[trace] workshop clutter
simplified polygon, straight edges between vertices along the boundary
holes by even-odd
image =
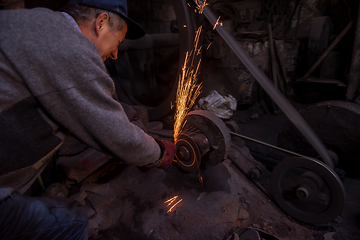
[[[223,96],[219,94],[216,90],[212,91],[211,91],[209,95],[203,98],[199,99],[197,106],[195,106],[196,109],[200,109],[209,111],[213,113],[217,116],[223,119],[229,119],[233,114],[237,107],[237,101],[232,95],[228,94],[227,96]]]
[[[96,150],[92,148],[87,148],[87,149],[73,156],[62,156],[57,159],[56,165],[60,167],[69,178],[79,183],[90,175],[103,165],[109,161],[112,157]]]

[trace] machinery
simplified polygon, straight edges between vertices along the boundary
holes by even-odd
[[[229,131],[223,121],[214,114],[208,111],[202,110],[197,110],[189,113],[186,118],[187,122],[182,132],[176,142],[176,163],[179,168],[187,172],[192,172],[197,170],[201,164],[209,163],[214,165],[222,162],[228,155],[231,145],[231,139]]]
[[[345,191],[341,180],[334,170],[324,163],[314,158],[305,156],[273,146],[266,144],[267,146],[293,153],[294,157],[287,158],[279,162],[271,172],[270,179],[264,180],[270,182],[269,190],[273,199],[283,210],[287,214],[300,221],[313,224],[329,222],[340,214],[345,203]],[[176,142],[176,165],[182,170],[186,172],[195,172],[202,166],[206,164],[218,164],[227,158],[231,145],[231,135],[243,137],[242,135],[231,132],[233,126],[226,124],[214,114],[210,112],[202,110],[197,110],[189,113],[187,117],[187,124]],[[253,180],[253,172],[249,171],[246,175]],[[235,164],[243,173],[245,168],[236,164]]]
[[[281,161],[271,172],[271,193],[276,202],[287,214],[300,221],[313,224],[329,222],[340,214],[345,203],[345,191],[342,182],[334,170],[322,162],[312,158],[292,157]]]
[[[271,193],[278,205],[288,214],[294,218],[307,223],[322,223],[327,222],[333,219],[341,212],[345,202],[345,192],[341,181],[334,170],[336,162],[334,157],[326,147],[317,134],[274,85],[268,77],[264,73],[249,57],[245,51],[231,34],[223,26],[217,26],[216,30],[251,73],[257,81],[293,124],[315,151],[321,159],[321,161],[309,157],[303,156],[296,158],[285,159],[275,166],[271,174]],[[216,25],[217,16],[211,12],[210,8],[205,6],[203,13],[212,25]]]
[[[270,80],[250,59],[242,48],[228,31],[219,25],[216,29],[238,57],[254,76],[258,82],[296,127],[303,136],[321,157],[322,161],[309,157],[297,154],[293,154],[299,157],[287,158],[276,165],[271,174],[270,188],[271,194],[275,201],[287,214],[300,221],[314,224],[328,222],[332,220],[339,215],[343,208],[345,201],[345,193],[344,188],[340,179],[334,170],[336,163],[336,154],[332,154],[318,136],[303,118],[292,106],[282,94],[273,85]],[[180,168],[189,171],[195,170],[200,166],[203,159],[216,164],[224,159],[226,151],[226,144],[215,144],[225,140],[223,129],[220,124],[216,122],[207,114],[190,114],[187,128],[192,129],[183,134],[177,142],[177,152],[178,159],[177,163]],[[215,24],[217,18],[206,6],[203,12],[205,16],[211,24]],[[217,154],[217,159],[212,157]]]
[[[334,170],[336,162],[324,144],[298,112],[294,109],[284,96],[275,88],[270,80],[249,58],[244,50],[227,30],[221,26],[217,26],[216,30],[272,99],[292,122],[319,156],[322,161],[302,155],[284,160],[277,164],[271,174],[271,195],[279,206],[288,214],[298,220],[309,223],[321,223],[330,221],[336,217],[341,211],[345,202],[345,192],[340,179]],[[193,172],[206,163],[217,164],[223,161],[227,156],[231,146],[231,137],[225,123],[210,112],[198,110],[189,113],[186,125],[176,142],[176,165],[185,172]],[[195,31],[194,22],[187,0],[172,1],[178,22],[179,30],[178,37],[173,34],[153,35],[145,37],[139,45],[134,42],[125,45],[123,51],[130,49],[137,49],[143,45],[148,49],[166,46],[170,47],[179,46],[179,63],[184,62],[184,53],[192,47],[193,35]],[[171,101],[175,99],[176,81],[172,81],[169,95],[153,106],[146,106],[149,111],[150,120],[158,119],[166,115]],[[124,102],[135,105],[145,105],[138,99],[132,98],[132,93],[141,95],[143,90],[149,88],[143,85],[140,90],[130,88],[131,76],[128,81],[114,79],[116,84],[120,84],[117,88],[121,97],[128,96],[128,99],[119,99]],[[205,4],[203,15],[209,20],[210,24],[215,25],[217,18]],[[191,4],[197,4],[203,1],[195,1]],[[125,59],[130,63],[129,58],[124,54]],[[178,64],[178,73],[182,64]],[[159,95],[151,92],[150,96]],[[115,67],[115,72],[120,72]],[[132,73],[138,72],[134,69]]]
[[[359,136],[359,129],[360,108],[359,104],[351,102],[335,100],[330,101],[320,102],[307,107],[299,112],[303,118],[307,121],[312,128],[319,136],[327,148],[332,151],[332,155],[336,155],[339,159],[335,160],[338,167],[345,170],[347,175],[358,176],[358,171],[360,164],[358,158],[360,151],[358,147],[360,143]],[[284,124],[279,133],[278,138],[278,145],[281,147],[308,156],[315,157],[318,155],[303,138],[294,125],[289,121]]]
[[[275,167],[272,173],[272,192],[279,205],[290,215],[294,214],[302,221],[312,223],[317,223],[329,221],[337,216],[345,203],[345,191],[341,181],[334,169],[319,161],[314,159],[317,155],[297,130],[293,124],[287,122],[280,131],[278,138],[278,145],[282,147],[312,157],[288,159],[281,162]],[[358,147],[359,142],[358,137],[358,123],[360,108],[358,104],[342,101],[327,101],[315,104],[299,112],[319,136],[329,150],[334,160],[335,165],[345,170],[348,175],[357,177],[358,173],[359,162],[357,158],[359,152]],[[288,197],[288,193],[293,196],[297,196],[294,198]],[[290,193],[288,189],[293,189]]]

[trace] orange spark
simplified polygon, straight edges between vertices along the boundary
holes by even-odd
[[[171,198],[164,202],[164,203],[168,203],[167,207],[168,206],[169,206],[174,202],[175,202],[178,197],[179,196],[175,196]],[[172,209],[182,201],[182,199],[181,199],[178,201],[172,206],[170,208],[167,212],[168,213],[172,211]]]
[[[174,125],[174,142],[176,143],[179,135],[183,128],[186,123],[185,119],[187,114],[194,104],[197,98],[201,92],[201,84],[197,84],[197,80],[199,68],[201,62],[201,58],[197,64],[195,71],[194,68],[195,55],[198,55],[201,48],[202,47],[198,47],[198,43],[202,29],[201,25],[196,32],[196,35],[194,41],[194,49],[190,53],[186,52],[185,58],[181,73],[179,76],[179,81],[176,96],[176,109],[174,117],[175,122]]]
[[[197,55],[200,55],[201,53],[202,46],[200,46],[200,47],[197,51]]]
[[[208,50],[212,43],[211,41],[210,43],[207,47],[206,50]]]
[[[200,14],[202,14],[204,9],[206,5],[210,5],[207,3],[206,4],[206,0],[197,0],[195,1],[197,6],[196,8],[198,9],[198,10]]]
[[[202,186],[203,184],[203,179],[199,170],[199,181],[201,184]]]
[[[171,205],[175,201],[178,196],[174,196],[173,198],[168,199],[167,201],[164,202],[164,203],[168,203],[168,205],[167,206]],[[169,202],[169,203],[168,202]]]
[[[214,31],[217,25],[221,25],[222,26],[223,25],[221,21],[219,24],[220,17],[221,16],[219,16],[215,24],[214,25],[213,29]]]
[[[171,212],[174,207],[182,201],[182,199],[181,199],[173,205],[167,212],[167,213]]]

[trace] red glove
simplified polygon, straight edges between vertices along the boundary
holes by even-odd
[[[161,156],[159,160],[152,164],[147,165],[146,167],[148,168],[159,167],[164,169],[169,167],[171,164],[175,156],[176,147],[175,144],[169,141],[159,139],[155,138],[156,142],[160,145],[161,151]]]

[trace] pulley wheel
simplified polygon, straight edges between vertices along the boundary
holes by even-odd
[[[228,129],[225,123],[218,117],[214,114],[208,111],[202,110],[196,110],[189,113],[186,118],[187,122],[184,130],[193,128],[194,127],[200,130],[207,138],[209,142],[210,147],[210,151],[206,155],[206,160],[214,165],[220,163],[227,157],[231,147],[231,137]]]
[[[271,173],[271,192],[276,202],[285,213],[302,222],[314,224],[322,223],[326,223],[332,220],[340,214],[343,208],[345,201],[345,191],[342,183],[338,176],[332,169],[322,162],[314,159],[309,159],[298,157],[292,157],[284,160],[277,164]]]
[[[320,138],[328,149],[334,152],[337,156],[339,160],[338,168],[344,169],[348,175],[359,176],[360,161],[359,160],[360,150],[359,146],[360,142],[359,134],[360,136],[360,105],[355,103],[343,101],[335,100],[317,103],[299,111],[299,113],[311,127]],[[307,156],[316,158],[318,155],[315,151],[302,135],[290,121],[287,121],[281,129],[278,136],[278,146],[298,153]]]
[[[175,154],[176,165],[181,169],[187,172],[192,172],[196,171],[199,167],[201,163],[201,156],[200,151],[197,145],[189,135],[185,132],[184,132],[179,135],[178,139],[175,144],[176,146],[176,156]]]

